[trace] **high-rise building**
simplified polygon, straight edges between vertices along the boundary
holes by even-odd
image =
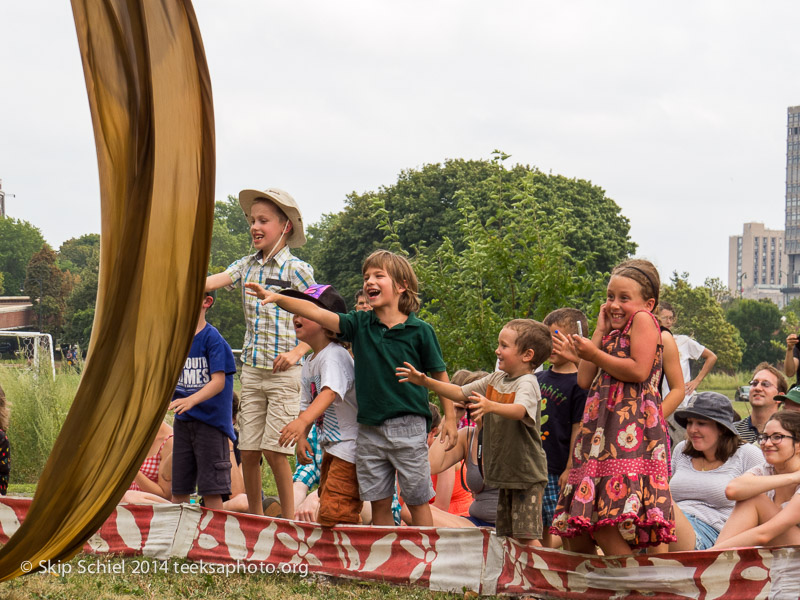
[[[728,286],[732,296],[750,299],[770,298],[781,308],[785,303],[784,290],[787,278],[787,259],[784,249],[784,231],[767,229],[762,223],[744,223],[742,235],[729,236],[729,263]]]
[[[786,180],[785,235],[785,248],[788,260],[788,279],[784,291],[791,299],[800,295],[800,106],[788,107],[787,133]]]

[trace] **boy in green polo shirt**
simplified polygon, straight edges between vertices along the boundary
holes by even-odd
[[[357,469],[361,499],[372,503],[373,525],[394,525],[391,506],[396,476],[399,481],[401,491],[416,526],[433,526],[428,500],[434,496],[427,453],[427,435],[431,420],[426,388],[398,383],[394,367],[408,362],[437,381],[449,382],[434,329],[413,314],[419,307],[417,278],[406,258],[380,249],[367,258],[362,268],[364,288],[373,311],[353,311],[346,314],[330,312],[306,300],[268,292],[257,284],[245,284],[250,291],[265,303],[276,303],[283,309],[314,321],[339,334],[342,340],[352,342],[355,359],[355,378],[359,425]],[[457,440],[453,405],[447,398],[440,396],[445,415],[445,426],[440,439],[451,449]]]

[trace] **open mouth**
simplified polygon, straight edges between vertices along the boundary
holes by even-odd
[[[376,289],[371,289],[366,291],[368,297],[371,298],[375,298],[379,296],[380,294],[380,290]]]
[[[295,331],[302,329],[302,323],[298,320],[293,320],[293,323]]]

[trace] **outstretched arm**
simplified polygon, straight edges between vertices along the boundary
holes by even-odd
[[[418,385],[422,386],[434,392],[440,396],[456,402],[463,403],[467,401],[466,397],[459,386],[452,384],[447,381],[443,381],[438,378],[429,377],[424,373],[417,370],[414,366],[405,361],[404,367],[396,367],[396,375],[401,383],[409,382]],[[454,415],[451,420],[454,421]],[[450,407],[452,411],[452,405]]]
[[[205,291],[210,292],[232,284],[233,282],[232,277],[224,272],[206,277]]]
[[[246,283],[247,294],[255,296],[262,300],[262,304],[275,303],[283,309],[289,312],[314,321],[326,328],[336,333],[340,333],[339,320],[338,314],[324,309],[310,301],[305,300],[267,291],[260,285],[256,283]]]

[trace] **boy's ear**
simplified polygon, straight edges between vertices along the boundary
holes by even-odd
[[[207,310],[208,309],[213,305],[215,301],[213,297],[212,296],[206,295],[204,298],[202,306]]]
[[[534,350],[530,348],[523,352],[521,357],[522,357],[523,362],[532,362],[534,358],[535,354]]]
[[[408,285],[407,280],[403,280],[402,285],[401,285],[397,282],[395,282],[395,287],[397,288],[398,292],[402,294],[404,292],[408,289]]]
[[[293,228],[293,224],[291,220],[287,218],[287,222],[284,226],[284,232],[288,234],[292,232]]]

